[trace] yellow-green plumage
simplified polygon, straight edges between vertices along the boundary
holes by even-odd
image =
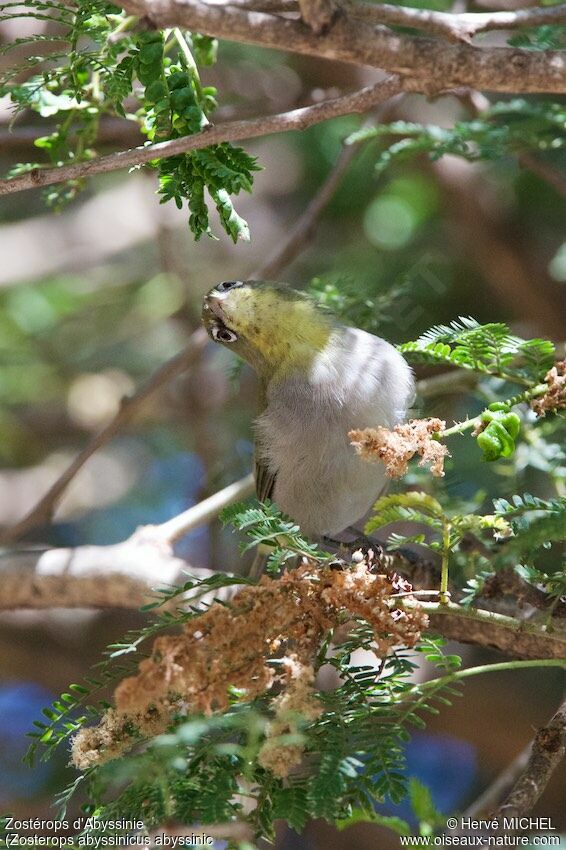
[[[332,332],[334,321],[331,315],[324,312],[307,296],[280,284],[251,281],[229,291],[229,296],[220,300],[224,324],[238,335],[238,341],[229,346],[238,353],[244,347],[242,356],[250,362],[263,378],[280,379],[294,370],[308,370],[316,354],[324,349]],[[205,300],[204,323],[210,320],[211,312],[207,310]],[[214,297],[214,289],[208,297]]]

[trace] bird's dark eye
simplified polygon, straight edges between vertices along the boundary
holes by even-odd
[[[222,282],[215,287],[216,291],[221,292],[225,292],[235,288],[243,286],[243,281],[226,281]]]
[[[211,329],[212,336],[215,341],[226,343],[230,343],[236,341],[238,338],[237,334],[225,327],[218,325],[213,325]]]

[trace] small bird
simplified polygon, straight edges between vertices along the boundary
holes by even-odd
[[[261,383],[262,411],[255,422],[255,473],[257,497],[262,501],[269,499],[301,526],[303,533],[311,537],[334,537],[363,517],[384,488],[385,470],[360,458],[349,443],[348,432],[352,429],[381,426],[391,428],[403,419],[414,395],[414,381],[410,367],[392,345],[368,332],[339,323],[334,316],[306,294],[279,283],[263,281],[228,281],[217,284],[204,298],[203,322],[212,339],[236,352],[256,370]]]

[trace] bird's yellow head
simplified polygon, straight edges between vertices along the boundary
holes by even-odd
[[[283,284],[261,281],[227,281],[217,285],[204,297],[203,322],[212,339],[232,349],[247,361],[265,379],[282,378],[295,371],[307,371],[318,353],[324,349],[332,332],[334,323],[332,317],[319,308],[315,301],[306,295]]]

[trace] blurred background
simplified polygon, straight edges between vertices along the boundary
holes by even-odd
[[[361,125],[359,116],[245,144],[264,169],[256,175],[253,196],[239,197],[238,210],[250,223],[251,243],[234,246],[216,225],[218,240],[192,241],[185,210],[159,204],[153,171],[116,172],[92,180],[77,200],[57,215],[47,209],[39,192],[24,192],[0,199],[0,526],[8,526],[23,516],[91,437],[115,415],[121,400],[183,346],[199,323],[202,294],[220,280],[247,278],[276,250],[336,162],[344,136]],[[386,306],[371,326],[395,343],[412,339],[431,325],[470,315],[481,321],[506,320],[517,334],[563,340],[566,255],[564,201],[551,183],[511,159],[476,165],[449,156],[432,163],[427,157],[399,164],[374,178],[374,143],[359,148],[309,243],[281,277],[299,288],[318,278],[318,288],[344,286]],[[113,441],[95,454],[67,489],[53,525],[27,536],[30,543],[60,546],[115,543],[125,539],[141,524],[162,522],[250,471],[251,423],[255,409],[255,380],[247,368],[237,372],[230,352],[210,345],[192,370],[165,387]],[[2,612],[0,623],[0,807],[19,815],[47,816],[53,793],[73,777],[65,757],[32,770],[20,764],[31,723],[59,692],[88,673],[106,645],[143,620],[138,612],[49,611]],[[431,786],[436,804],[445,812],[464,807],[525,747],[536,728],[551,716],[560,698],[560,675],[549,670],[470,680],[462,698],[415,737],[408,754],[410,771]],[[222,43],[217,67],[204,70],[204,83],[218,86],[221,105],[215,122],[281,111],[363,85],[377,77],[350,67]],[[560,459],[560,441],[550,422],[531,432],[510,464],[481,465],[474,446],[464,449],[440,486],[457,497],[482,501],[520,491],[553,496]],[[179,542],[178,553],[192,565],[227,570],[239,568],[237,539],[214,523]],[[21,113],[15,122],[5,100],[0,102],[0,172],[37,155],[32,139],[46,133],[45,122],[32,113]],[[309,848],[397,846],[395,839],[361,824],[340,835],[323,823],[312,823],[301,838],[285,831],[278,838],[279,848]],[[421,96],[404,96],[383,109],[382,120],[403,119],[447,126],[468,116],[465,103],[452,96],[429,102]],[[536,813],[549,817],[564,832],[566,772],[555,776]],[[102,153],[143,143],[134,124],[110,119],[103,127]],[[430,411],[448,420],[475,413],[471,399],[460,393],[433,403]],[[7,43],[24,31],[22,22],[0,24],[0,41]],[[494,660],[497,654],[462,648],[468,664]]]

